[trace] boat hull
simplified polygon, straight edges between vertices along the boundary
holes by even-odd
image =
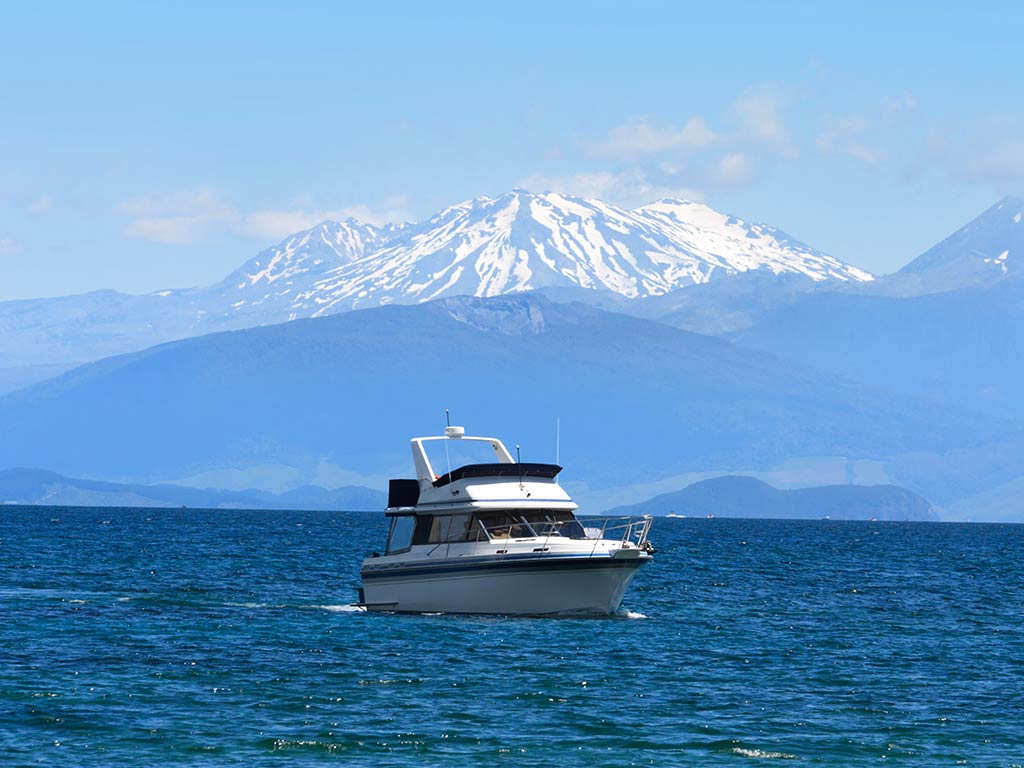
[[[639,568],[651,559],[648,555],[634,552],[632,557],[562,557],[496,558],[483,562],[469,563],[455,559],[411,567],[368,566],[363,569],[363,603],[371,611],[473,613],[524,615],[575,614],[611,614],[618,609],[626,589]]]

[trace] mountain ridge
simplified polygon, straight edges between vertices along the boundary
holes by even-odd
[[[1017,280],[1024,277],[1024,200],[1014,196],[1006,196],[893,274],[878,282],[875,287],[878,291],[898,295],[921,295],[968,288],[991,286],[1005,280]]]
[[[139,507],[175,507],[186,506],[210,509],[238,508],[326,510],[375,510],[383,508],[387,499],[383,492],[365,487],[349,486],[330,489],[317,486],[305,486],[277,494],[257,488],[237,491],[166,484],[151,485],[109,482],[67,477],[50,471],[33,468],[0,469],[0,505]]]
[[[630,210],[592,199],[550,193],[538,194],[517,190],[494,198],[483,197],[451,206],[424,223],[408,227],[398,242],[391,241],[380,251],[333,270],[300,299],[299,306],[309,309],[309,300],[321,303],[315,315],[337,308],[352,308],[384,303],[420,301],[455,295],[489,296],[544,288],[571,287],[610,291],[631,298],[658,295],[680,286],[706,282],[717,271],[733,273],[762,268],[779,274],[797,272],[817,281],[872,280],[873,276],[815,250],[773,227],[747,223],[698,203],[666,199]]]
[[[727,475],[694,483],[680,490],[659,495],[646,501],[609,510],[609,515],[672,514],[687,517],[732,517],[767,519],[919,521],[936,521],[940,518],[929,502],[918,494],[895,485],[831,485],[781,490],[753,477]]]
[[[598,200],[517,190],[493,197],[479,197],[451,206],[419,223],[377,227],[354,219],[320,224],[287,237],[248,260],[218,282],[202,288],[171,289],[136,295],[107,291],[44,299],[0,302],[0,369],[13,369],[8,379],[17,383],[44,375],[47,366],[69,366],[178,339],[390,303],[412,303],[455,294],[486,295],[538,288],[590,301],[652,295],[724,275],[757,269],[776,274],[800,274],[818,282],[865,280],[872,276],[821,253],[768,225],[750,224],[696,203],[667,199],[630,211]]]

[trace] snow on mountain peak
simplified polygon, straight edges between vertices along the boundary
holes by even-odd
[[[263,309],[273,302],[290,318],[392,303],[407,304],[460,295],[486,297],[542,289],[598,291],[634,298],[659,295],[680,287],[708,281],[714,273],[731,274],[762,268],[776,274],[802,274],[814,280],[871,281],[872,275],[814,250],[771,227],[747,223],[697,202],[667,198],[631,211],[599,200],[553,192],[535,193],[519,188],[494,196],[483,196],[452,205],[419,223],[379,228],[357,221],[327,222],[291,236],[250,260],[221,284],[226,312]]]
[[[894,288],[909,293],[933,293],[973,286],[988,285],[1004,279],[1015,279],[1024,277],[1019,259],[1013,256],[1024,251],[1024,227],[1019,226],[1024,208],[1024,201],[1014,197],[1005,197],[948,237],[919,256],[885,281]]]
[[[287,282],[304,275],[324,273],[331,269],[357,260],[378,248],[385,238],[384,232],[376,227],[351,218],[341,221],[325,221],[309,229],[289,236],[277,245],[262,252],[231,274],[223,283],[243,289]]]

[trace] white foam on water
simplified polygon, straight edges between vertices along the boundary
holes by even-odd
[[[782,752],[766,751],[758,749],[750,749],[739,747],[735,747],[730,751],[734,754],[744,757],[764,759],[778,759],[795,760],[800,758],[794,755]]]
[[[331,612],[347,613],[356,612],[366,612],[366,607],[354,604],[346,604],[344,605],[319,605],[313,607],[323,610]]]
[[[624,619],[631,620],[646,619],[650,617],[640,612],[619,608],[612,616],[617,619]]]

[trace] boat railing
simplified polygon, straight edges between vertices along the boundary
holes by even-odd
[[[653,519],[649,514],[641,517],[593,517],[585,516],[570,520],[559,521],[505,522],[488,526],[480,525],[491,540],[530,538],[543,538],[547,541],[553,538],[568,538],[576,540],[611,540],[641,548],[646,548],[648,541],[648,536]]]
[[[629,543],[639,548],[643,548],[647,545],[649,532],[653,521],[652,515],[645,515],[641,517],[581,517],[577,519],[583,528],[587,539],[610,540],[617,540],[624,544]]]

